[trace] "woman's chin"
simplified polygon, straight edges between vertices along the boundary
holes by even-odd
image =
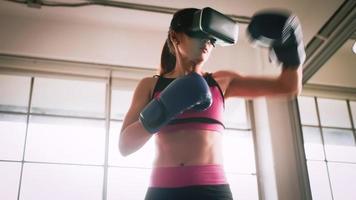
[[[196,61],[200,63],[204,63],[208,60],[209,56],[210,55],[205,54],[201,54],[201,55],[197,57]]]
[[[206,60],[202,58],[197,58],[199,59],[195,59],[193,62],[196,64],[194,65],[200,65],[206,62]]]

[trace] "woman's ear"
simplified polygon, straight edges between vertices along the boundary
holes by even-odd
[[[170,41],[171,39],[172,43],[178,45],[179,43],[179,41],[177,32],[170,30],[169,33]]]

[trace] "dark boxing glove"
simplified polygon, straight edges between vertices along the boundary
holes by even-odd
[[[211,106],[212,102],[212,98],[208,84],[202,76],[194,72],[190,74],[179,78],[178,78],[168,85],[161,93],[159,97],[153,100],[148,104],[145,107],[140,114],[139,119],[143,125],[146,130],[151,133],[157,132],[160,128],[168,123],[172,119],[177,115],[195,106],[201,110],[203,110]]]
[[[297,17],[288,11],[266,10],[268,11],[257,12],[252,18],[250,23],[247,28],[247,33],[251,40],[253,42],[259,45],[270,48],[270,60],[277,63],[281,63],[284,68],[293,67],[298,68],[305,60],[305,51],[303,41],[302,31],[300,23]]]

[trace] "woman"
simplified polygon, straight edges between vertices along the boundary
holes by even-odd
[[[160,75],[142,79],[135,90],[131,105],[123,123],[120,136],[119,149],[122,155],[126,156],[138,150],[153,136],[139,119],[140,114],[144,108],[164,90],[168,84],[180,77],[184,77],[188,74],[195,73],[203,77],[208,83],[212,98],[212,104],[200,110],[191,109],[179,114],[166,125],[160,128],[155,135],[157,148],[157,154],[154,164],[151,183],[146,195],[146,200],[175,199],[232,199],[232,195],[225,177],[222,165],[222,150],[221,146],[223,129],[222,114],[224,107],[224,100],[231,97],[251,97],[277,95],[297,95],[301,90],[301,84],[302,74],[301,67],[295,66],[288,66],[287,62],[283,63],[283,69],[280,75],[274,78],[245,76],[233,71],[219,71],[212,73],[204,72],[203,65],[208,59],[216,41],[212,38],[200,36],[194,36],[178,23],[192,21],[193,15],[198,9],[181,9],[174,14],[166,42],[162,51]],[[277,56],[280,60],[285,61],[281,56]]]

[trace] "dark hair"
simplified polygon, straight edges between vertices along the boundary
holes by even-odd
[[[160,69],[159,73],[161,76],[170,72],[174,70],[176,62],[176,58],[174,54],[172,53],[171,52],[170,48],[168,44],[170,42],[172,42],[167,39],[164,44],[161,55],[161,62]]]
[[[160,69],[159,73],[161,76],[170,72],[174,70],[176,62],[175,50],[174,49],[172,41],[170,39],[170,35],[171,31],[180,32],[186,32],[190,30],[188,29],[192,26],[194,13],[200,9],[194,8],[186,8],[184,9],[178,10],[173,16],[172,20],[171,21],[169,29],[168,36],[164,44],[161,55],[161,62]]]

